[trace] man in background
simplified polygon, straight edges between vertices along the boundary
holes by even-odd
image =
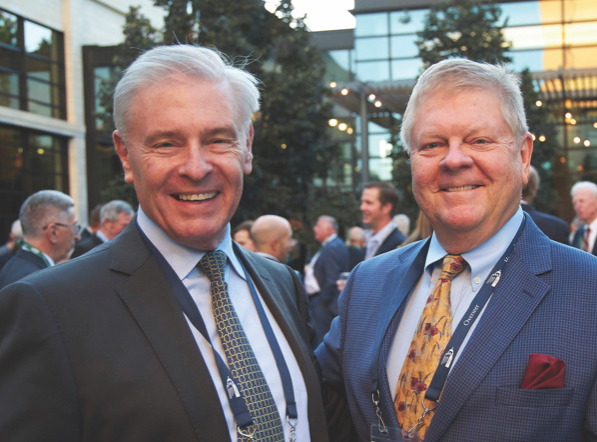
[[[232,239],[240,245],[251,251],[255,252],[256,251],[254,243],[250,233],[251,232],[251,228],[254,222],[253,220],[246,220],[239,224],[232,232]]]
[[[269,259],[282,263],[286,263],[288,259],[290,249],[296,244],[292,236],[292,230],[290,224],[286,219],[276,215],[263,215],[255,220],[251,228],[251,237],[255,246],[256,253]]]
[[[365,243],[365,234],[362,228],[357,226],[353,226],[349,231],[348,245],[349,259],[349,271],[351,271],[356,265],[364,260],[366,251],[364,247]]]
[[[586,181],[576,183],[572,188],[571,193],[573,206],[577,216],[583,225],[577,229],[573,237],[571,245],[594,255],[597,255],[597,246],[595,240],[597,236],[597,184]]]
[[[324,215],[319,217],[313,229],[316,239],[322,246],[311,260],[305,278],[305,283],[309,297],[309,303],[317,330],[316,345],[320,342],[329,329],[333,318],[337,316],[338,312],[337,300],[339,293],[336,282],[341,272],[347,272],[349,268],[349,256],[347,247],[337,234],[338,230],[337,220],[330,216]]]
[[[398,204],[398,194],[392,184],[385,182],[371,182],[366,184],[362,193],[360,209],[362,213],[362,222],[370,229],[366,234],[366,251],[365,260],[381,254],[393,250],[403,242],[406,238],[398,229],[392,221],[393,216]]]
[[[11,233],[10,231],[8,240],[6,244],[0,247],[0,270],[12,257],[16,251],[17,246],[23,235],[20,220],[16,220],[11,224]]]
[[[534,167],[530,165],[530,171],[527,184],[523,186],[521,204],[522,210],[529,214],[535,223],[544,234],[553,240],[568,245],[569,243],[569,227],[566,222],[554,216],[537,211],[533,206],[534,201],[540,184],[540,178],[538,173]]]
[[[82,229],[81,236],[81,241],[89,237],[95,233],[99,230],[101,226],[100,215],[102,204],[98,204],[90,211],[89,215],[88,226]]]
[[[69,258],[74,248],[76,240],[80,239],[80,229],[74,209],[74,202],[71,197],[61,192],[53,190],[42,190],[28,197],[20,209],[20,218],[23,234],[23,243],[21,247],[15,254],[4,266],[0,272],[0,289],[30,274],[42,269],[50,267]]]
[[[134,214],[134,210],[131,205],[124,201],[118,200],[114,200],[107,203],[101,207],[100,214],[101,225],[100,229],[86,239],[83,239],[76,244],[72,257],[77,257],[86,253],[96,247],[116,237],[130,222]]]

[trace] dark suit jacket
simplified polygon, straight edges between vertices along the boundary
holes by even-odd
[[[31,252],[19,248],[13,257],[9,259],[0,272],[0,289],[1,289],[12,283],[21,279],[30,274],[47,267],[47,266],[44,260]]]
[[[571,243],[572,246],[577,248],[582,249],[582,240],[586,226],[586,225],[577,229],[573,237],[572,244]],[[597,242],[596,240],[591,253],[594,255],[597,255]]]
[[[527,215],[526,225],[502,274],[502,278],[464,349],[450,373],[424,442],[454,442],[471,441],[496,442],[573,442],[597,440],[597,320],[597,259],[591,255],[549,240]],[[378,422],[371,396],[372,364],[379,354],[380,404],[385,422],[390,427],[398,424],[392,401],[395,385],[388,385],[386,367],[388,354],[408,295],[423,271],[426,253],[426,239],[363,262],[354,269],[339,300],[340,314],[317,352],[325,378],[338,388],[345,388],[354,424],[361,441],[369,441],[370,426]],[[547,390],[521,390],[520,385],[532,353],[543,353],[562,359],[566,364],[564,388]]]
[[[569,245],[569,236],[570,230],[568,225],[564,220],[548,214],[537,211],[532,205],[526,204],[521,204],[522,210],[528,213],[542,232],[551,239],[564,244]]]
[[[96,235],[97,234],[92,234],[86,238],[81,240],[77,243],[73,252],[70,258],[74,258],[82,255],[88,252],[99,245],[103,244],[103,240]]]
[[[338,313],[337,299],[339,294],[336,283],[340,273],[349,271],[349,255],[347,247],[339,237],[336,237],[322,248],[319,256],[314,265],[314,275],[317,280],[320,290],[319,294],[311,297],[311,308],[320,341],[328,330],[333,319]]]
[[[8,442],[17,441],[77,442],[110,441],[142,442],[189,441],[216,442],[229,440],[229,433],[211,377],[176,299],[156,260],[145,245],[133,220],[121,234],[86,255],[25,279],[0,292],[0,440]],[[234,247],[284,334],[296,358],[306,383],[312,441],[328,441],[317,365],[309,345],[308,307],[305,293],[292,270],[236,246]]]
[[[354,246],[350,246],[348,247],[349,257],[349,271],[353,269],[357,264],[364,260],[366,252],[366,249]]]
[[[406,237],[395,227],[390,234],[379,247],[375,255],[376,256],[391,251],[395,249],[405,241]]]

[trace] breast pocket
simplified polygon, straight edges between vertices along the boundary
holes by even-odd
[[[498,387],[496,393],[496,402],[499,420],[499,432],[505,441],[512,442],[525,442],[538,440],[553,441],[569,441],[570,433],[565,437],[567,421],[566,414],[574,394],[574,388],[535,390],[525,390],[502,387]]]

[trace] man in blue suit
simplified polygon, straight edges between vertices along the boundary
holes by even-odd
[[[527,181],[533,144],[528,132],[518,78],[501,67],[450,58],[432,66],[419,78],[404,115],[401,136],[412,163],[413,191],[419,205],[434,228],[433,237],[360,263],[353,271],[339,299],[339,315],[316,353],[327,381],[346,394],[359,441],[401,441],[409,437],[427,442],[498,441],[572,442],[597,440],[597,320],[597,260],[591,255],[549,240],[520,209],[521,188]]]
[[[319,344],[329,329],[332,321],[338,314],[338,298],[339,292],[336,284],[341,272],[349,272],[349,255],[347,247],[337,234],[338,228],[337,221],[333,217],[325,215],[319,217],[317,222],[313,229],[316,239],[323,247],[315,254],[310,263],[310,269],[307,273],[305,282],[309,296],[310,309],[314,319],[317,334],[314,344]]]

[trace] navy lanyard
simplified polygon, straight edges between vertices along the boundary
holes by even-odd
[[[492,295],[501,277],[504,267],[508,261],[526,223],[524,216],[516,234],[506,250],[492,270],[489,276],[469,306],[445,348],[443,356],[439,363],[432,380],[425,394],[425,398],[432,401],[437,402],[445,384],[451,366],[466,336],[475,322],[478,318],[480,313]]]
[[[203,319],[197,306],[189,292],[165,258],[139,227],[138,229],[142,238],[154,256],[167,279],[184,313],[194,326],[211,345],[219,373],[238,427],[244,428],[253,424],[253,419],[240,390],[236,387],[238,380],[233,377],[226,363],[213,346]],[[282,382],[287,408],[286,412],[287,420],[292,419],[296,421],[298,416],[291,377],[283,355],[252,281],[244,265],[240,260],[261,322],[277,365]]]

